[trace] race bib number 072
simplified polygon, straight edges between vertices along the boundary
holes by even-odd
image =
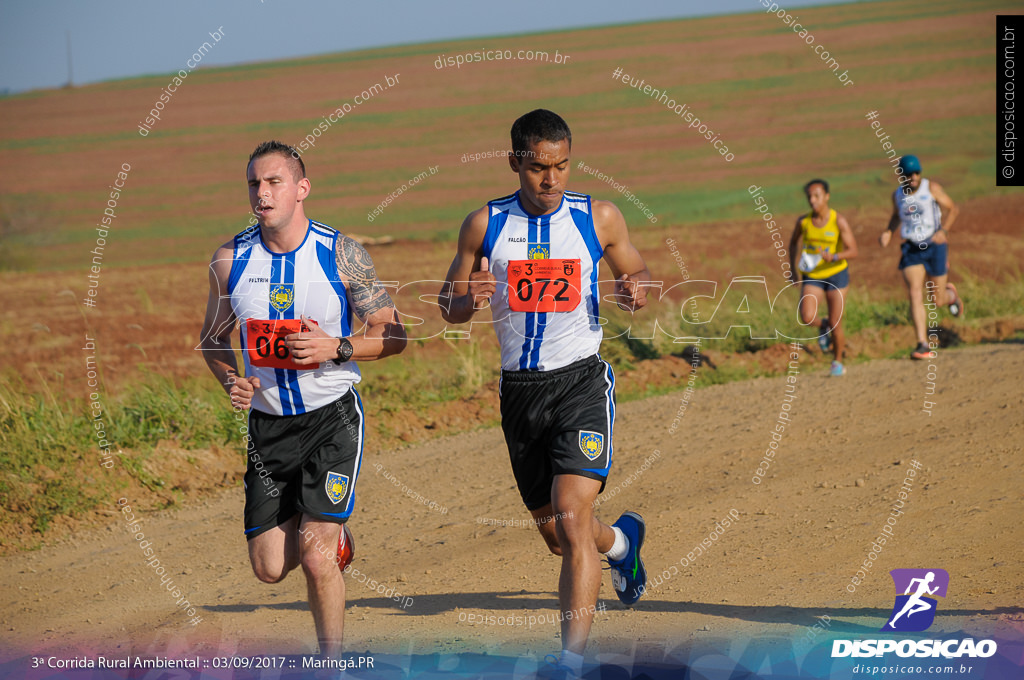
[[[285,319],[269,320],[247,319],[246,324],[247,351],[250,364],[254,366],[303,370],[318,368],[318,364],[306,365],[299,365],[295,363],[285,342],[285,337],[292,334],[311,330],[299,319]]]
[[[580,259],[531,259],[529,260],[510,260],[507,267],[509,309],[518,312],[560,312],[573,311],[581,302],[581,290]]]

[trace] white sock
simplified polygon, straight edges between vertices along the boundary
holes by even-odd
[[[582,675],[583,656],[563,649],[560,658],[559,663],[567,667],[572,670],[574,674],[578,677]]]
[[[613,545],[604,555],[610,560],[617,561],[621,560],[628,554],[629,542],[623,531],[618,527],[612,527],[612,529],[615,535],[615,539]]]

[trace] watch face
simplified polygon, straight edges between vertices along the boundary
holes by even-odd
[[[345,338],[342,338],[339,343],[337,354],[338,358],[343,361],[347,361],[350,359],[354,349],[350,341]]]

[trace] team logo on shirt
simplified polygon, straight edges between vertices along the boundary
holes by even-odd
[[[288,308],[292,306],[294,299],[294,284],[277,284],[271,288],[269,295],[269,300],[272,307],[279,312],[284,313]]]
[[[549,250],[549,244],[537,244],[529,247],[528,252],[528,259],[547,259],[550,257]]]
[[[604,437],[602,433],[581,430],[579,433],[579,446],[582,452],[588,459],[592,461],[596,459],[602,454],[604,447]]]
[[[341,502],[346,496],[349,486],[349,477],[335,472],[328,472],[325,484],[325,489],[328,497],[331,501],[335,505]]]

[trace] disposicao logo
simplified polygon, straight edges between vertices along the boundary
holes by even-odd
[[[895,569],[890,572],[896,591],[895,603],[888,622],[879,630],[883,631],[916,632],[927,630],[934,621],[938,602],[933,596],[945,598],[949,583],[949,575],[944,569]]]
[[[933,568],[929,569],[895,569],[890,572],[896,593],[893,609],[881,632],[918,632],[926,630],[934,623],[938,601],[932,596],[945,597],[949,586],[949,575],[944,569]],[[880,657],[893,652],[900,657],[988,658],[997,653],[996,641],[967,639],[934,639],[904,640],[882,639],[833,640],[831,657]]]

